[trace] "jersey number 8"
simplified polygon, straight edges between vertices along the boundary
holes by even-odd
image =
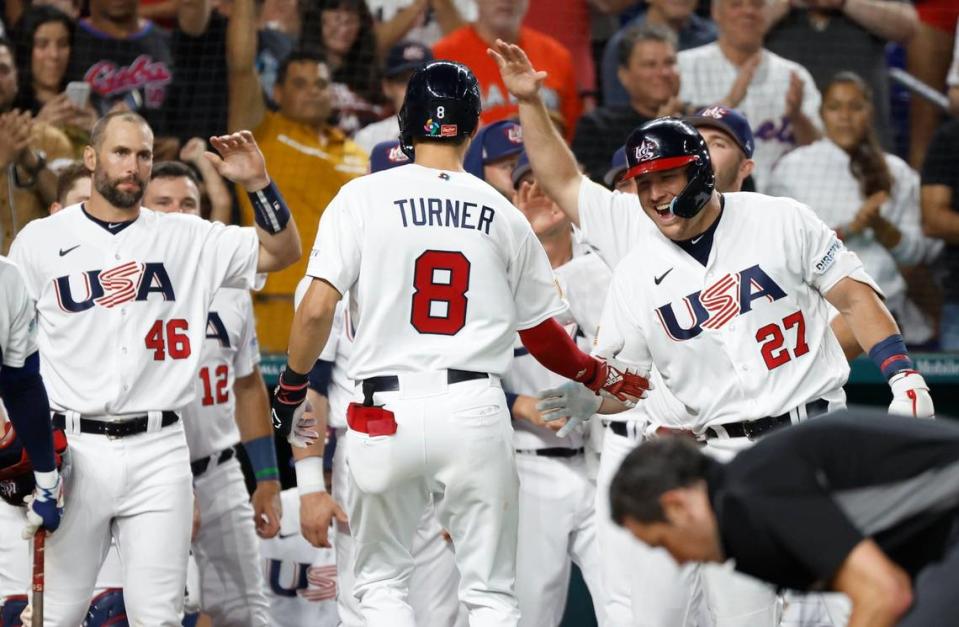
[[[415,262],[413,285],[415,289],[412,299],[411,324],[420,334],[456,335],[465,325],[468,300],[465,294],[469,288],[471,262],[459,251],[448,251],[428,250],[421,254]]]

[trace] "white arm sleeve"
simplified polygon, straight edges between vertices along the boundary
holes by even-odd
[[[647,345],[645,333],[641,325],[631,311],[626,272],[624,272],[622,264],[614,274],[606,299],[594,347],[593,354],[603,357],[612,357],[636,367],[640,373],[648,373],[652,365],[652,358]]]
[[[237,350],[234,367],[237,378],[245,377],[253,373],[254,369],[260,362],[260,355],[256,331],[252,300],[248,294],[241,300],[241,306],[243,310],[243,327],[240,337],[240,344]]]
[[[546,253],[529,226],[526,224],[525,234],[508,269],[508,275],[513,295],[517,330],[525,330],[536,326],[547,319],[564,311],[566,307],[561,300],[558,286],[553,275]]]
[[[796,225],[795,231],[800,239],[802,255],[802,269],[804,281],[824,295],[842,279],[848,277],[867,284],[882,297],[883,293],[873,279],[866,273],[858,256],[847,248],[832,230],[806,205],[794,201]]]
[[[362,231],[356,215],[350,211],[343,198],[342,189],[324,210],[305,274],[328,282],[342,295],[352,287],[359,277],[362,244],[361,243]]]
[[[0,256],[0,357],[2,357],[2,365],[14,368],[22,368],[26,358],[37,351],[36,328],[36,313],[34,301],[28,292],[25,282],[17,266],[11,263],[3,262]]]
[[[226,226],[218,222],[206,222],[207,227],[199,262],[213,282],[209,285],[211,294],[221,287],[231,287],[243,289],[252,289],[256,281],[256,272],[259,250],[259,241],[254,227]]]
[[[620,192],[613,192],[594,182],[584,176],[580,186],[579,203],[580,228],[584,240],[594,246],[610,267],[615,267],[640,240],[644,220],[649,221],[641,207],[637,196]]]

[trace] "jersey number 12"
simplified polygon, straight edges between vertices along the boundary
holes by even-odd
[[[413,285],[415,289],[412,299],[411,316],[411,324],[420,334],[456,335],[465,325],[468,300],[465,294],[469,288],[470,270],[471,264],[462,252],[452,251],[427,250],[418,257],[415,263]]]

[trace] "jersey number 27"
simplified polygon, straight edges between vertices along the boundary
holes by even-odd
[[[452,251],[426,250],[415,261],[411,315],[411,324],[420,334],[455,335],[465,326],[468,300],[465,294],[469,288],[470,270],[471,264],[462,252]]]

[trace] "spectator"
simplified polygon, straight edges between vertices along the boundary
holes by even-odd
[[[85,81],[91,84],[93,103],[99,114],[104,115],[117,105],[123,106],[142,115],[157,135],[154,153],[162,153],[171,150],[170,141],[163,139],[169,136],[167,106],[174,78],[174,66],[168,38],[154,23],[139,16],[137,0],[90,0],[90,17],[79,21],[75,30],[67,74],[67,81]],[[158,160],[162,155],[155,155]]]
[[[458,61],[470,67],[479,81],[482,93],[483,107],[480,122],[486,124],[517,116],[517,105],[512,102],[499,74],[496,64],[486,51],[498,39],[518,45],[524,49],[535,67],[547,72],[543,88],[543,99],[549,109],[560,114],[568,141],[572,139],[574,129],[582,111],[582,104],[579,98],[570,53],[553,38],[521,25],[528,6],[528,0],[477,0],[478,13],[476,21],[455,31],[437,42],[433,51],[436,58]]]
[[[332,75],[330,90],[332,111],[337,124],[343,131],[352,136],[357,130],[383,117],[382,97],[379,90],[378,61],[373,20],[364,0],[320,0],[304,14],[304,25],[300,43],[302,48],[319,50],[323,52]]]
[[[655,24],[667,27],[676,33],[679,51],[699,47],[715,41],[717,34],[716,27],[711,21],[696,14],[697,0],[647,0],[648,8],[628,23],[611,37],[605,46],[602,58],[601,71],[603,102],[607,105],[626,105],[629,101],[629,95],[619,79],[619,55],[620,43],[627,32],[633,28],[648,24]]]
[[[140,15],[145,19],[149,19],[165,29],[170,30],[176,27],[178,10],[182,0],[139,0],[140,10]]]
[[[344,183],[367,172],[367,155],[337,128],[328,123],[330,111],[330,72],[321,53],[296,50],[281,63],[273,91],[279,110],[275,112],[267,110],[255,68],[256,30],[252,0],[233,0],[233,13],[229,25],[227,55],[229,70],[229,129],[252,129],[258,143],[271,168],[272,175],[297,221],[304,248],[312,247],[322,212]],[[294,289],[304,273],[309,256],[305,255],[300,261],[284,271],[271,274],[262,290],[254,295],[258,334],[263,351],[285,352],[292,319]],[[245,194],[239,194],[243,221],[252,224],[252,211]]]
[[[489,184],[511,201],[515,192],[512,180],[512,173],[523,149],[522,130],[520,124],[512,120],[503,120],[486,126],[479,129],[471,142],[464,159],[464,169]]]
[[[74,27],[73,20],[57,8],[46,4],[27,8],[18,24],[15,55],[18,61],[19,91],[14,107],[31,112],[35,119],[47,123],[64,131],[70,139],[74,149],[74,156],[78,158],[89,137],[89,133],[97,117],[95,112],[88,102],[81,106],[71,101],[65,91],[66,83],[65,79],[71,48],[71,40]]]
[[[414,71],[423,64],[434,59],[430,49],[421,43],[410,41],[403,41],[392,47],[387,55],[382,83],[382,91],[391,103],[395,112],[399,111],[405,97],[408,80]],[[394,114],[366,126],[356,133],[354,140],[365,152],[372,153],[373,148],[377,143],[397,139],[399,135],[398,119]]]
[[[886,69],[885,49],[887,42],[906,43],[918,30],[918,18],[915,10],[908,1],[892,0],[806,0],[804,5],[789,0],[772,0],[767,6],[767,16],[773,26],[766,39],[766,48],[805,67],[811,74],[821,91],[836,73],[838,59],[842,69],[853,71],[863,78],[872,90],[876,124],[874,126],[884,147],[892,149],[890,106],[890,93]]]
[[[62,132],[47,124],[34,121],[29,111],[20,111],[11,108],[18,94],[18,81],[13,44],[8,40],[0,38],[0,254],[6,254],[16,233],[29,221],[47,215],[46,209],[55,198],[56,176],[47,168],[48,163],[71,155],[70,142]]]
[[[923,164],[921,188],[921,201],[924,232],[927,236],[942,239],[945,245],[942,263],[944,272],[942,312],[940,326],[940,346],[943,350],[959,351],[959,169],[956,164],[959,150],[959,118],[948,121],[941,126],[933,137]]]
[[[952,60],[947,78],[949,103],[950,114],[959,118],[959,19],[957,19],[955,41],[952,56]]]
[[[743,191],[744,185],[755,167],[753,156],[755,142],[748,120],[738,111],[719,106],[707,107],[684,119],[697,129],[709,147],[710,157],[716,177],[715,186],[720,193]]]
[[[959,14],[959,3],[954,0],[913,0],[920,19],[918,34],[910,40],[907,50],[907,70],[912,75],[938,90],[943,90],[947,87],[945,81],[949,68],[949,63],[954,43],[954,35]],[[938,107],[921,97],[912,97],[909,108],[910,126],[909,132],[910,140],[909,161],[914,168],[920,168],[931,138],[941,120],[941,113]]]
[[[226,133],[228,97],[227,62],[223,54],[226,47],[227,24],[232,12],[233,0],[218,0],[215,9],[209,0],[181,0],[177,27],[172,36],[173,61],[178,70],[171,105],[171,132],[184,142],[192,137],[206,137]],[[257,34],[256,68],[266,95],[272,88],[278,63],[292,51],[293,41],[282,32],[258,27]],[[263,0],[254,0],[254,11],[259,16],[263,6]]]
[[[743,113],[753,126],[756,168],[753,175],[757,190],[763,193],[769,183],[769,174],[776,161],[794,147],[808,144],[818,138],[820,94],[807,70],[795,62],[790,61],[762,48],[765,29],[764,0],[714,0],[711,12],[720,32],[717,42],[679,53],[681,83],[680,96],[683,101],[699,106],[717,104],[736,109]]]
[[[403,39],[417,42],[427,46],[432,46],[442,37],[476,19],[476,0],[367,0],[367,4],[374,18],[378,47],[382,55],[398,42]]]
[[[635,178],[624,178],[624,174],[628,168],[625,153],[625,146],[620,146],[613,154],[610,161],[609,167],[603,177],[603,182],[609,189],[626,193],[636,193],[635,182]]]
[[[670,29],[659,25],[647,24],[629,30],[620,38],[618,79],[629,94],[628,103],[621,105],[605,105],[583,116],[577,126],[572,145],[575,157],[584,166],[589,178],[600,181],[609,165],[609,157],[623,142],[632,130],[651,119],[680,112],[679,98],[680,78],[677,68],[676,37]]]
[[[931,248],[921,232],[918,175],[901,159],[882,150],[874,128],[874,112],[870,88],[860,76],[850,72],[840,72],[825,88],[822,110],[826,136],[813,144],[797,149],[784,157],[775,167],[769,193],[794,198],[810,206],[825,223],[835,229],[848,248],[859,255],[866,270],[884,292],[887,306],[900,323],[904,339],[911,344],[923,344],[932,338],[933,330],[921,313],[906,297],[907,286],[898,267],[916,265],[924,261]]]
[[[51,216],[67,206],[87,201],[91,195],[92,175],[82,161],[75,161],[60,170],[57,180],[56,198],[48,208]]]

